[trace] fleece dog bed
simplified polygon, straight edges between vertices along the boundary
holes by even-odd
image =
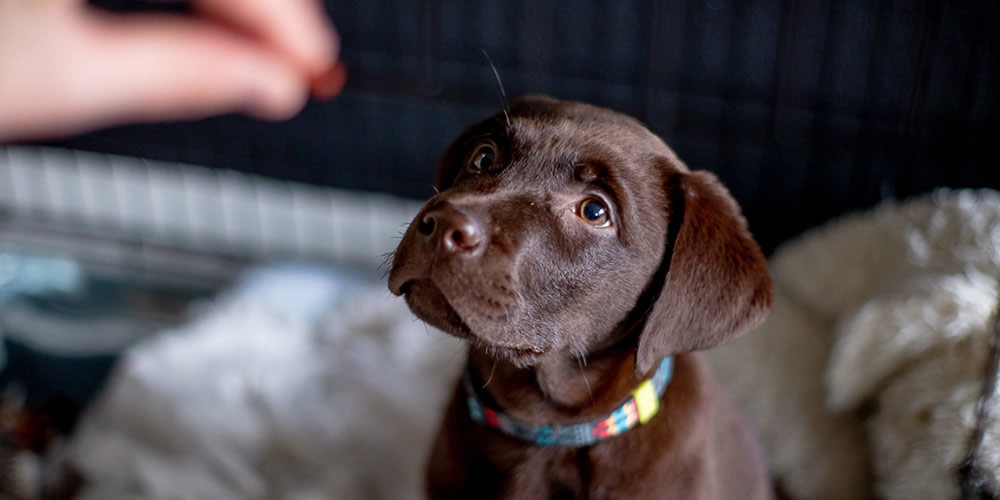
[[[996,496],[1000,491],[1000,414],[979,415],[980,397],[990,398],[986,409],[1000,406],[994,385],[984,384],[991,352],[991,337],[996,317],[1000,271],[1000,194],[992,191],[941,191],[909,201],[885,204],[867,213],[850,216],[808,233],[780,248],[770,261],[777,291],[773,315],[756,331],[737,342],[709,353],[710,360],[756,421],[768,451],[774,473],[785,492],[794,499],[886,498],[903,500],[960,498],[960,469],[975,441],[979,488]]]

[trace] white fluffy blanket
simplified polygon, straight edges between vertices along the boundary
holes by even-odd
[[[776,286],[776,306],[770,319],[756,331],[737,342],[709,353],[709,358],[759,426],[775,473],[785,490],[795,499],[946,499],[959,497],[957,469],[967,452],[984,379],[1000,274],[1000,194],[992,191],[941,191],[906,202],[885,204],[870,212],[848,217],[808,233],[780,248],[770,263]],[[981,465],[992,474],[986,481],[994,494],[1000,493],[1000,415],[994,414],[988,421]],[[1000,396],[992,394],[994,408],[1000,407]]]
[[[90,482],[82,498],[89,500],[126,498],[212,500],[283,499],[420,499],[422,466],[443,407],[464,357],[463,344],[416,321],[401,300],[391,298],[383,286],[317,267],[283,266],[256,270],[231,292],[205,308],[189,325],[160,335],[128,351],[101,400],[85,418],[70,445],[70,456]]]

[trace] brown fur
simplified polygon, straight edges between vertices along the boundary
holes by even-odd
[[[508,118],[501,114],[469,127],[445,152],[439,171],[440,193],[428,201],[405,234],[394,259],[388,285],[420,318],[471,343],[468,368],[500,410],[528,423],[560,425],[601,418],[620,405],[665,355],[677,355],[674,376],[654,420],[618,436],[584,448],[542,447],[512,438],[470,420],[460,384],[449,406],[428,469],[428,492],[432,498],[768,498],[772,495],[759,449],[740,413],[694,351],[729,341],[758,324],[771,308],[771,292],[766,263],[733,199],[710,173],[690,171],[664,143],[635,120],[601,108],[531,96],[513,103]],[[610,208],[611,227],[595,227],[580,217],[576,207],[587,198],[598,198]],[[471,168],[476,150],[486,142],[496,145],[496,160],[483,172]]]

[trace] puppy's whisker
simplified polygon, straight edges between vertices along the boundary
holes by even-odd
[[[579,368],[581,376],[583,379],[592,403],[594,402],[594,397],[591,386],[583,368],[583,364],[580,358],[577,358]]]
[[[391,271],[392,255],[387,256],[389,257],[384,258],[383,262],[377,266],[377,269],[380,273],[380,279],[383,280],[387,279]]]
[[[492,366],[491,371],[484,385],[480,388],[484,389],[488,386],[492,379],[494,375],[496,367],[496,360],[494,360]]]
[[[497,69],[485,48],[481,48],[482,53],[486,58],[492,70],[496,80],[500,94],[503,113],[505,117],[508,130],[512,130],[512,126],[507,103],[506,94]]]
[[[390,264],[394,257],[396,252],[395,251],[391,251],[385,253],[380,256],[382,259],[382,263],[380,267],[386,266],[386,265]]]

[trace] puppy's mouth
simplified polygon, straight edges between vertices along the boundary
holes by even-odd
[[[398,289],[397,293],[402,294],[411,311],[424,321],[454,336],[465,339],[473,339],[474,337],[471,330],[437,286],[430,279],[413,279],[402,284]]]
[[[451,335],[468,341],[495,358],[504,359],[521,366],[528,366],[533,364],[544,355],[544,350],[538,348],[508,345],[492,341],[475,334],[451,304],[438,286],[431,279],[412,279],[400,285],[396,291],[403,296],[411,311],[421,319]]]
[[[516,366],[524,368],[537,364],[540,359],[545,355],[544,351],[526,348],[510,347],[485,344],[478,346],[487,352],[488,355],[496,359],[502,359],[510,362]]]

